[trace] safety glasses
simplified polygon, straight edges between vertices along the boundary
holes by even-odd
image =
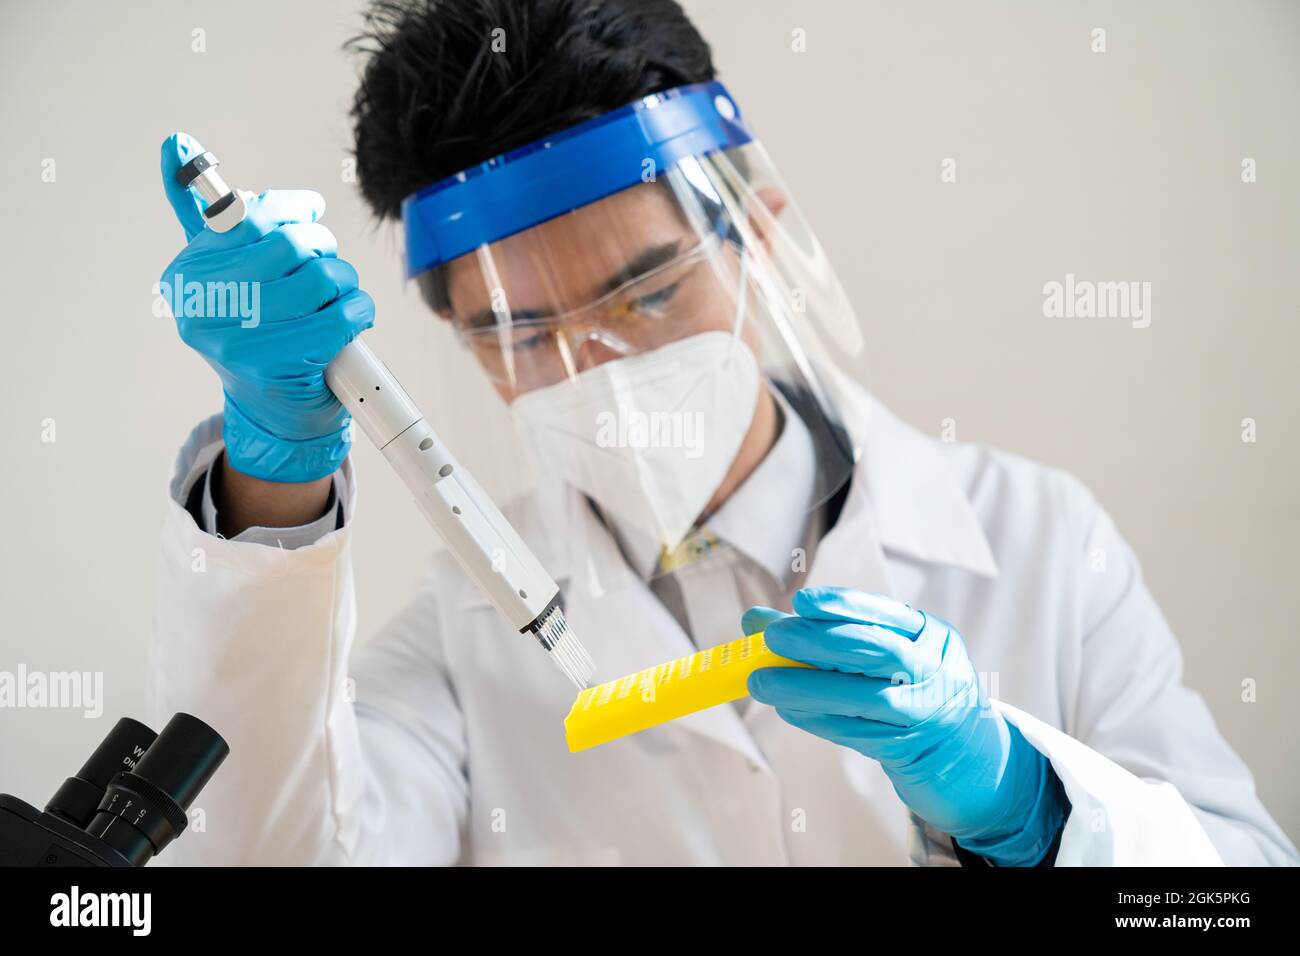
[[[512,307],[507,295],[493,295],[493,308],[470,320],[452,319],[458,336],[493,381],[521,393],[556,383],[604,361],[651,350],[673,340],[718,327],[715,318],[731,312],[718,306],[728,299],[734,303],[735,284],[719,282],[720,274],[735,268],[719,261],[722,242],[714,235],[693,243],[643,274],[632,278],[583,306],[550,315]]]

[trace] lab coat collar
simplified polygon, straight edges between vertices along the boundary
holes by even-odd
[[[998,567],[974,507],[940,443],[896,418],[884,405],[841,372],[833,368],[822,372],[836,394],[854,447],[862,450],[854,476],[855,482],[836,527],[852,522],[853,515],[868,509],[880,546],[886,551],[926,563],[950,566],[990,578],[998,576]]]

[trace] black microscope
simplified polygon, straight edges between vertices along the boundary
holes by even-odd
[[[184,713],[177,713],[159,734],[132,718],[121,718],[75,777],[67,778],[42,811],[9,794],[0,794],[0,866],[143,866],[186,828],[191,804],[230,751],[225,741],[203,721]]]

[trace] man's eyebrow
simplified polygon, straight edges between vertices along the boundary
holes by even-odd
[[[681,240],[649,247],[640,252],[617,273],[605,281],[597,290],[597,298],[607,295],[625,284],[670,262],[678,255],[681,245]]]
[[[640,252],[624,265],[621,269],[598,286],[595,298],[600,298],[614,291],[630,281],[670,262],[678,256],[683,241],[679,240],[648,247]],[[490,329],[497,324],[495,312],[489,307],[473,314],[465,324],[470,331]],[[511,310],[512,322],[518,322],[542,319],[554,314],[552,310]]]

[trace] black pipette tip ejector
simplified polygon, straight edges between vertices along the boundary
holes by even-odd
[[[203,214],[209,226],[218,232],[226,232],[244,218],[245,206],[238,193],[227,185],[216,171],[221,162],[212,151],[204,151],[191,158],[176,172],[176,182],[183,188],[193,187],[206,204]]]

